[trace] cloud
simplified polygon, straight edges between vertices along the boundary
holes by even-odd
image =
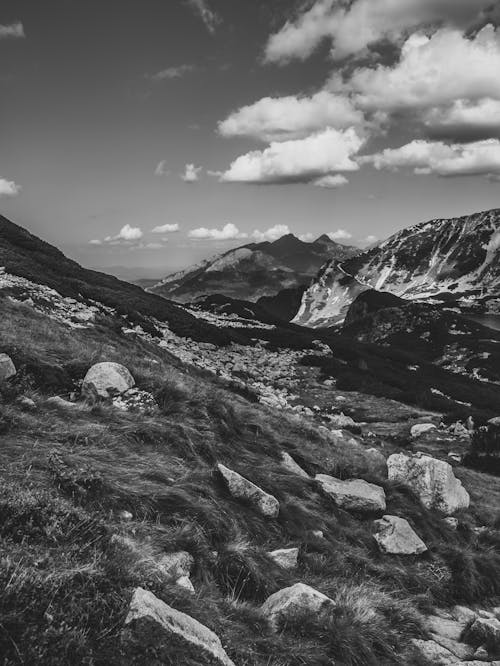
[[[194,65],[188,64],[181,64],[181,65],[169,67],[154,74],[147,77],[150,79],[157,82],[165,80],[172,80],[184,77],[187,74],[194,71],[196,69]]]
[[[327,232],[327,236],[333,241],[347,240],[352,238],[352,234],[346,230],[344,229],[338,229],[337,231],[328,233]]]
[[[94,245],[102,245],[102,240],[98,239],[91,239],[93,240],[89,240],[89,244]]]
[[[0,39],[8,39],[25,38],[25,34],[23,24],[20,22],[17,22],[0,26]]]
[[[18,195],[21,191],[21,186],[17,185],[14,181],[10,181],[0,177],[0,197],[14,197]]]
[[[321,177],[313,181],[312,184],[318,187],[326,188],[331,189],[336,189],[345,185],[349,182],[347,178],[341,174],[337,174],[335,175],[329,175]]]
[[[186,0],[188,6],[195,12],[203,22],[208,31],[212,34],[214,34],[217,26],[221,21],[220,17],[210,8],[206,0]]]
[[[250,105],[244,106],[230,114],[227,118],[218,124],[218,130],[221,135],[226,137],[245,136],[268,142],[305,137],[313,132],[327,128],[346,129],[352,126],[361,126],[364,122],[363,112],[355,109],[352,103],[347,97],[335,95],[327,91],[321,91],[309,97],[305,96],[265,97]]]
[[[181,178],[184,182],[191,183],[195,182],[199,180],[199,175],[202,171],[202,167],[197,167],[192,163],[190,164],[186,164],[184,173],[181,174]]]
[[[170,173],[169,172],[166,168],[166,164],[167,164],[165,160],[161,160],[157,165],[155,169],[154,174],[156,176],[160,176],[167,175]]]
[[[203,227],[193,229],[188,232],[188,237],[193,239],[200,240],[227,241],[247,238],[248,234],[241,232],[233,223],[228,223],[221,229],[214,228],[210,229]]]
[[[496,139],[490,139],[472,143],[448,145],[442,142],[432,142],[421,140],[415,140],[397,149],[386,149],[379,153],[361,159],[365,162],[371,162],[376,169],[388,169],[397,170],[404,167],[413,168],[416,174],[436,174],[442,176],[459,176],[474,175],[495,176],[500,174],[500,141]]]
[[[178,223],[168,224],[168,223],[163,225],[157,226],[152,229],[152,233],[158,234],[171,233],[178,232],[180,228]]]
[[[308,233],[301,234],[298,236],[299,240],[303,241],[304,242],[309,242],[313,240],[314,238],[314,234],[310,232],[306,232]]]
[[[270,36],[265,51],[265,61],[283,64],[293,59],[306,60],[326,38],[332,42],[331,56],[338,59],[365,51],[369,47],[384,39],[397,44],[402,37],[419,28],[425,27],[432,32],[432,28],[445,24],[455,27],[464,28],[477,25],[478,20],[484,19],[493,4],[490,0],[356,0],[351,2],[344,0],[316,0],[309,8],[302,12],[293,20],[288,22],[276,33]]]
[[[465,142],[500,136],[500,100],[485,98],[475,102],[470,102],[466,100],[458,100],[448,107],[441,107],[430,109],[424,116],[424,122],[428,136],[435,138],[450,139],[460,142]]]
[[[137,243],[143,236],[142,230],[138,227],[133,227],[129,224],[125,224],[115,236],[106,236],[103,240],[95,239],[90,240],[89,243],[93,245],[101,245],[105,244],[114,245],[118,245],[122,244],[127,245],[132,245]]]
[[[363,245],[372,245],[378,241],[379,240],[377,236],[373,235],[368,235],[367,237],[362,240]]]
[[[260,183],[273,183],[277,184],[299,182],[308,183],[335,172],[356,170],[360,167],[352,158],[360,150],[365,140],[359,136],[353,128],[343,131],[328,129],[305,138],[280,142],[272,142],[269,147],[261,151],[253,151],[238,157],[220,177],[221,182]]]
[[[336,73],[331,79],[330,86],[335,91],[351,94],[359,107],[370,110],[381,110],[391,112],[405,110],[425,109],[453,104],[458,100],[500,99],[500,35],[492,25],[487,25],[470,39],[457,29],[443,28],[430,37],[422,33],[414,33],[403,44],[399,61],[393,66],[379,65],[375,68],[363,67],[354,70],[350,78],[344,83]]]
[[[285,235],[289,234],[290,230],[288,226],[282,224],[278,224],[262,232],[258,230],[253,230],[252,236],[257,242],[274,241]]]

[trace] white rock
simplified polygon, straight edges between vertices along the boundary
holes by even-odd
[[[282,623],[299,615],[306,614],[310,617],[315,617],[319,615],[323,612],[334,607],[334,602],[329,597],[309,586],[302,583],[298,583],[290,587],[284,588],[269,597],[260,608],[269,621],[272,628],[276,631]]]
[[[447,516],[452,515],[455,511],[469,507],[470,498],[468,493],[453,473],[453,468],[446,462],[421,454],[414,455],[394,454],[387,459],[389,480],[405,484],[412,489],[426,508],[435,510]]]
[[[182,576],[176,580],[176,585],[185,589],[191,593],[195,593],[195,589],[188,575],[184,576]]]
[[[249,502],[263,515],[270,517],[276,517],[279,513],[279,502],[274,496],[267,493],[256,485],[236,472],[218,463],[217,467],[225,481],[232,496]]]
[[[112,362],[102,362],[94,365],[89,369],[83,381],[82,388],[82,392],[92,394],[94,389],[98,396],[105,398],[111,397],[114,395],[123,393],[134,386],[135,382],[132,376],[126,367],[120,364]]]
[[[396,516],[388,515],[384,515],[382,519],[375,521],[377,531],[374,537],[382,551],[390,554],[405,555],[418,555],[428,550],[426,545],[414,531],[409,524],[407,520]]]
[[[11,357],[4,353],[0,353],[0,382],[5,381],[16,375],[16,369]]]
[[[447,666],[456,665],[458,662],[457,657],[451,652],[434,641],[432,640],[428,640],[412,639],[412,642],[426,660],[433,666]]]
[[[234,666],[234,662],[227,655],[217,635],[205,626],[190,616],[167,605],[150,592],[139,587],[134,591],[122,633],[122,641],[127,649],[132,650],[136,647],[153,650],[158,663],[167,663],[171,660],[172,642],[184,644],[201,663],[209,663],[219,666]]]
[[[292,473],[296,474],[305,478],[309,478],[308,474],[303,470],[287,452],[281,452],[281,458],[282,466]]]
[[[285,569],[293,569],[297,567],[297,562],[298,558],[299,548],[295,547],[294,548],[282,549],[275,550],[268,553],[269,557],[275,561],[278,565]]]
[[[341,412],[340,414],[336,415],[332,415],[328,417],[331,424],[339,428],[344,428],[356,425],[356,422],[350,417],[345,415]]]
[[[411,427],[410,433],[412,438],[417,438],[421,436],[421,435],[434,429],[436,429],[436,425],[429,423],[424,424],[417,424]]]
[[[47,403],[63,409],[76,410],[80,409],[80,405],[69,401],[64,399],[59,396],[52,396],[47,399]]]
[[[321,487],[324,493],[333,499],[338,506],[347,510],[368,511],[385,511],[386,507],[385,493],[383,488],[360,479],[355,479],[344,481],[328,475],[320,474],[314,477]]]

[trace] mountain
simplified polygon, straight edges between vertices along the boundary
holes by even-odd
[[[221,294],[244,300],[255,301],[264,296],[273,296],[284,289],[291,289],[308,284],[324,263],[332,258],[343,261],[355,255],[360,251],[356,248],[342,245],[330,240],[325,234],[312,242],[303,242],[292,234],[288,234],[273,242],[252,243],[233,249],[181,271],[168,275],[153,287],[149,291],[183,303],[193,301],[202,296],[213,294]]]
[[[343,261],[334,258],[323,268],[303,297],[300,308],[293,321],[298,324],[314,327],[337,324],[343,320],[350,305],[358,295],[367,289],[383,290],[406,299],[429,299],[479,311],[497,312],[500,307],[500,208],[457,218],[434,220],[418,224],[395,234],[385,241],[357,256]]]

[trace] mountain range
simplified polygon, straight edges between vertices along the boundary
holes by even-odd
[[[219,294],[254,302],[263,297],[272,297],[281,291],[308,285],[325,262],[332,259],[344,261],[360,253],[358,248],[343,245],[331,240],[326,234],[321,236],[312,242],[304,242],[290,233],[272,242],[252,243],[224,252],[187,269],[168,275],[148,291],[182,303],[190,302],[209,294]]]
[[[332,326],[343,321],[351,304],[359,294],[369,289],[388,292],[405,299],[449,304],[464,310],[498,312],[500,305],[500,208],[457,218],[433,220],[421,223],[398,232],[385,241],[360,254],[343,260],[333,257],[320,271],[303,296],[299,310],[293,321],[303,326],[314,327]]]

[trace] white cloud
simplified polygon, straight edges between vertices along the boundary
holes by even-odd
[[[25,38],[25,34],[23,24],[20,22],[16,22],[10,24],[0,25],[0,39],[6,39],[13,38],[11,39],[21,38]]]
[[[250,105],[244,106],[232,113],[218,125],[218,132],[225,137],[246,136],[269,142],[297,138],[303,138],[313,132],[327,128],[346,129],[352,126],[361,126],[364,122],[363,112],[355,109],[348,97],[335,95],[327,91],[321,91],[309,97],[305,96],[265,97]]]
[[[266,183],[312,182],[323,176],[342,171],[354,171],[360,167],[352,158],[362,147],[364,141],[353,128],[343,131],[329,129],[312,135],[306,138],[281,142],[272,142],[269,147],[261,151],[253,151],[238,157],[220,177],[221,182]]]
[[[416,33],[410,36],[403,45],[400,60],[393,66],[362,67],[355,70],[347,82],[342,82],[336,73],[330,83],[333,90],[353,94],[356,104],[365,109],[390,111],[423,109],[453,104],[458,100],[500,99],[500,34],[489,24],[470,39],[457,29],[443,28],[430,37],[422,33]]]
[[[270,241],[274,241],[285,235],[289,234],[290,230],[288,226],[282,224],[278,224],[270,228],[265,231],[253,230],[252,236],[257,242]]]
[[[17,185],[14,181],[10,181],[4,178],[0,178],[0,197],[14,197],[18,195],[21,190],[21,186]]]
[[[120,231],[116,237],[113,238],[116,240],[120,240],[131,241],[138,240],[143,237],[143,233],[141,229],[137,227],[133,227],[127,224],[122,227]]]
[[[341,174],[337,174],[335,175],[327,175],[319,178],[313,181],[312,184],[319,187],[331,189],[336,189],[341,187],[345,185],[349,182],[347,178]]]
[[[193,229],[188,232],[188,237],[199,240],[227,241],[247,238],[248,234],[242,232],[232,223],[227,223],[222,229],[201,227],[196,229]]]
[[[378,241],[378,237],[374,235],[369,235],[362,241],[363,245],[372,245]]]
[[[442,142],[431,142],[420,140],[416,140],[397,149],[386,149],[380,153],[363,158],[363,162],[371,162],[378,169],[391,169],[396,170],[403,167],[410,167],[418,174],[437,174],[443,176],[483,175],[492,176],[500,174],[500,142],[497,138],[472,143],[448,145]]]
[[[306,232],[308,233],[301,234],[298,236],[299,240],[303,241],[304,242],[309,242],[313,240],[314,238],[314,234],[310,232]]]
[[[184,77],[187,74],[195,70],[195,66],[190,64],[183,64],[176,66],[172,66],[158,72],[152,75],[148,76],[152,81],[172,80]]]
[[[352,234],[346,230],[344,229],[338,229],[337,231],[333,232],[327,233],[327,235],[330,239],[334,241],[347,240],[351,238],[352,238]]]
[[[186,164],[184,173],[181,174],[181,178],[184,182],[191,183],[195,182],[199,180],[199,175],[202,171],[202,167],[197,167],[193,164]]]
[[[157,226],[152,229],[152,233],[162,234],[165,233],[171,233],[178,232],[180,227],[178,223],[168,224],[168,223],[163,225]]]
[[[451,137],[458,139],[483,138],[494,137],[500,135],[500,100],[485,98],[475,102],[470,102],[460,99],[448,107],[432,108],[424,114],[424,122],[429,134],[434,136]]]
[[[154,172],[155,176],[160,176],[167,175],[170,173],[169,172],[166,168],[167,165],[166,160],[161,160],[157,165]]]
[[[186,0],[188,5],[201,19],[210,33],[214,34],[216,27],[221,21],[220,17],[210,8],[206,0]]]
[[[332,57],[341,58],[364,51],[369,46],[384,39],[397,43],[400,38],[421,27],[430,28],[444,24],[464,28],[477,24],[478,19],[485,15],[484,11],[494,6],[491,0],[355,0],[351,2],[344,0],[316,0],[313,5],[298,15],[294,21],[289,21],[276,33],[269,38],[265,52],[265,59],[269,62],[285,63],[295,58],[304,60],[310,56],[323,40],[328,39],[332,41]]]
[[[89,240],[89,244],[94,245],[102,245],[102,241],[99,239],[91,239],[93,240]]]

